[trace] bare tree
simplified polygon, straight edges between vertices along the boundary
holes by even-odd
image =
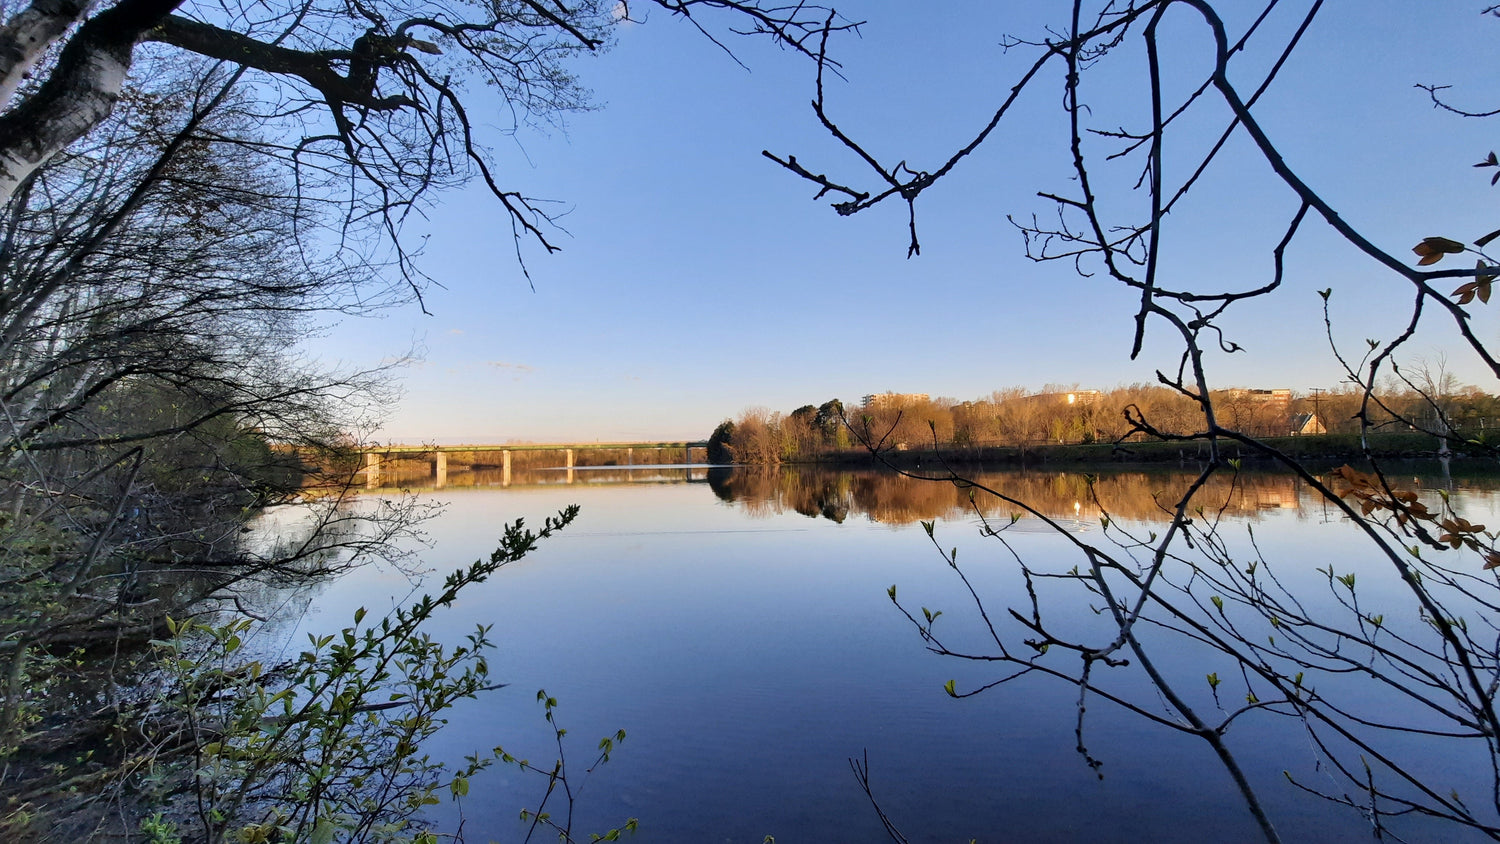
[[[421,277],[400,239],[403,223],[439,190],[478,179],[505,210],[515,235],[553,252],[545,206],[502,185],[502,176],[477,129],[473,115],[475,86],[497,90],[514,126],[553,120],[562,113],[587,107],[587,95],[568,64],[575,55],[607,47],[612,27],[631,13],[629,3],[595,0],[566,4],[543,0],[502,0],[484,7],[457,3],[335,3],[307,0],[262,4],[194,4],[176,0],[125,0],[101,5],[38,0],[8,12],[0,36],[0,202],[19,192],[37,168],[102,125],[123,93],[142,56],[199,56],[233,70],[244,83],[238,92],[267,131],[245,151],[270,158],[294,172],[298,199],[340,208],[346,236],[358,240],[364,251],[381,241],[396,248],[397,266],[415,286]],[[765,35],[794,50],[812,56],[815,36],[826,28],[850,28],[814,6],[765,4],[754,0],[653,0],[651,6],[699,25],[700,14],[727,13],[735,31]]]
[[[926,164],[901,154],[885,158],[842,129],[829,82],[828,38],[819,39],[814,115],[859,170],[845,175],[808,164],[810,156],[764,154],[829,197],[844,217],[893,202],[907,206],[907,255],[919,255],[917,201],[949,182],[979,147],[999,144],[1018,98],[1048,88],[1061,101],[1067,140],[1057,151],[1070,170],[1069,182],[1038,194],[1046,209],[1010,214],[1027,256],[1038,262],[1066,262],[1136,293],[1132,357],[1141,354],[1148,330],[1173,339],[1175,361],[1157,371],[1158,382],[1193,405],[1196,418],[1184,428],[1141,403],[1124,408],[1125,436],[1196,444],[1205,463],[1187,492],[1161,502],[1166,528],[1149,532],[1115,522],[1103,500],[1100,538],[1070,532],[1023,499],[946,472],[926,476],[968,486],[1057,526],[1075,550],[1073,569],[1056,568],[1013,556],[1027,582],[1027,597],[998,613],[971,587],[972,608],[987,633],[983,648],[950,642],[932,613],[914,614],[891,593],[931,651],[1002,668],[994,682],[975,688],[947,687],[952,696],[973,695],[1023,676],[1046,675],[1078,687],[1077,744],[1084,763],[1099,769],[1084,714],[1100,698],[1163,727],[1199,738],[1232,779],[1265,839],[1280,840],[1276,824],[1233,750],[1231,729],[1252,718],[1283,719],[1304,730],[1342,784],[1323,788],[1294,775],[1293,784],[1360,811],[1378,834],[1396,834],[1409,817],[1435,819],[1500,838],[1500,724],[1495,677],[1500,668],[1495,618],[1500,602],[1496,532],[1467,521],[1449,497],[1420,492],[1387,475],[1373,456],[1333,473],[1319,473],[1264,441],[1252,413],[1237,426],[1204,361],[1210,354],[1240,351],[1223,318],[1243,303],[1280,294],[1289,247],[1318,221],[1366,259],[1368,267],[1409,284],[1405,326],[1351,355],[1336,345],[1324,297],[1331,349],[1358,393],[1352,417],[1362,434],[1391,417],[1428,431],[1457,453],[1493,459],[1493,446],[1446,423],[1447,391],[1399,367],[1419,326],[1441,328],[1485,371],[1500,377],[1500,361],[1473,322],[1488,301],[1498,262],[1484,252],[1495,233],[1467,242],[1413,232],[1415,262],[1360,231],[1285,156],[1254,110],[1311,27],[1323,25],[1324,4],[1265,2],[1232,31],[1221,12],[1231,5],[1203,0],[1145,0],[1128,3],[1076,1],[1043,40],[1005,39],[1006,50],[1030,57],[984,121],[946,157]],[[1312,562],[1267,558],[1250,535],[1232,532],[1203,491],[1211,479],[1238,473],[1237,450],[1285,467],[1352,524],[1375,565],[1356,574],[1329,569],[1311,592],[1286,575]],[[1215,287],[1216,272],[1168,273],[1174,218],[1206,174],[1229,165],[1245,150],[1292,202],[1266,244],[1265,277],[1239,289]],[[1124,125],[1098,125],[1089,104],[1093,82],[1132,60],[1145,69],[1139,101],[1111,105],[1136,107]],[[1183,648],[1205,652],[1232,669],[1185,675],[1162,668],[1157,656]],[[1459,745],[1481,761],[1451,777],[1423,775],[1420,759]],[[1114,621],[1103,635],[1052,610],[1082,601]],[[1201,78],[1166,79],[1192,64],[1174,61],[1176,53],[1206,46],[1211,57]],[[1421,412],[1394,406],[1382,382],[1393,376],[1420,397]],[[1220,131],[1202,144],[1183,142],[1183,125],[1215,119]],[[1376,608],[1365,598],[1375,578],[1404,605]],[[1141,698],[1115,679],[1129,672],[1143,672],[1153,690]],[[1443,257],[1468,253],[1478,264],[1467,268],[1436,268]],[[1014,555],[1001,520],[983,531]],[[947,565],[969,586],[957,559],[933,538]],[[1439,104],[1448,92],[1429,87]]]
[[[108,721],[84,717],[42,736],[29,728],[41,718],[78,707],[47,692],[68,673],[67,654],[106,647],[133,657],[99,671],[100,711],[116,682],[131,683],[139,645],[163,632],[165,620],[228,605],[249,610],[255,585],[293,583],[339,570],[409,534],[417,510],[408,502],[372,511],[349,502],[349,474],[320,476],[346,432],[357,428],[389,391],[380,372],[333,372],[297,358],[292,349],[313,316],[358,309],[387,298],[377,277],[341,262],[316,262],[285,249],[285,232],[313,220],[278,172],[209,137],[255,138],[249,120],[228,101],[227,75],[179,66],[159,66],[157,92],[133,92],[97,133],[36,171],[0,217],[0,503],[0,665],[3,669],[0,735],[7,751],[27,742],[63,747],[72,735],[88,739]],[[270,542],[248,543],[244,532],[258,511],[295,501],[307,501],[306,528]],[[17,778],[0,776],[0,789],[13,787]]]
[[[172,616],[255,615],[250,592],[337,571],[361,554],[389,552],[417,518],[411,501],[350,502],[347,472],[315,484],[384,401],[381,372],[332,373],[289,350],[320,319],[420,299],[423,280],[402,227],[443,189],[478,180],[504,210],[517,241],[554,250],[543,205],[504,187],[476,109],[495,91],[515,130],[590,105],[570,63],[575,56],[602,49],[631,8],[624,2],[354,3],[189,4],[178,0],[121,0],[99,3],[38,1],[0,6],[0,475],[6,514],[0,521],[0,758],[0,789],[20,808],[77,769],[45,767],[38,756],[105,732],[125,733],[122,719],[152,686],[136,682],[137,644],[161,637]],[[699,12],[732,14],[730,31],[765,36],[810,57],[809,38],[826,28],[850,28],[816,7],[721,0],[654,0],[654,8],[698,25]],[[383,691],[391,659],[428,658],[426,641],[407,620],[427,617],[430,602],[370,641],[375,660],[361,668],[325,652],[308,657],[334,696],[355,677],[366,695]],[[78,702],[49,695],[58,680],[77,673],[78,649],[103,644],[112,655],[87,717],[41,720]],[[224,747],[196,729],[186,745],[178,723],[139,725],[144,759],[196,758]],[[478,665],[478,674],[432,678],[437,709],[482,687],[481,636],[442,658]],[[291,501],[310,514],[302,528],[263,538],[250,528],[253,515]],[[229,710],[279,690],[230,666],[221,676]],[[244,618],[223,626],[187,626],[217,640],[228,662]],[[322,836],[328,818],[317,809],[284,834]],[[204,821],[214,837],[233,834],[236,819],[216,809]],[[121,784],[131,765],[88,772],[88,782]],[[201,701],[186,694],[176,718],[196,719]],[[384,794],[396,803],[410,796],[411,781]],[[528,551],[533,540],[516,526],[516,551]],[[433,727],[433,707],[411,717]],[[25,811],[0,819],[26,825]],[[243,787],[267,790],[264,777]]]

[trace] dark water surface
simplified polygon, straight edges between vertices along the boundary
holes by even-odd
[[[911,841],[1254,841],[1259,832],[1208,745],[1094,699],[1088,708],[1085,739],[1105,774],[1100,780],[1075,750],[1077,687],[1055,679],[1032,676],[959,701],[942,688],[952,678],[965,691],[1000,676],[1002,668],[934,656],[886,596],[895,583],[905,604],[944,610],[937,627],[951,643],[983,647],[984,631],[968,595],[915,520],[936,519],[938,542],[952,548],[1007,637],[1019,642],[1025,631],[1003,617],[1005,606],[1026,607],[1025,587],[1007,550],[980,535],[967,493],[948,484],[899,481],[870,474],[798,472],[709,474],[704,468],[579,472],[571,485],[548,473],[519,474],[508,487],[486,486],[482,476],[428,494],[449,504],[427,528],[433,547],[422,558],[437,573],[489,555],[504,523],[521,515],[534,523],[572,502],[583,507],[575,526],[468,594],[433,629],[453,642],[478,623],[493,624],[492,675],[510,685],[459,707],[431,751],[449,759],[501,745],[516,755],[548,764],[557,754],[534,693],[542,688],[558,699],[571,776],[582,783],[573,830],[580,840],[636,816],[642,842],[886,841],[880,821],[850,770],[849,758],[868,756],[875,792],[886,813]],[[1267,561],[1283,561],[1283,577],[1316,588],[1315,565],[1363,571],[1349,527],[1312,500],[1291,477],[1256,476],[1212,492],[1226,504],[1224,533],[1239,539],[1250,526]],[[1304,732],[1292,721],[1269,716],[1238,720],[1227,736],[1287,841],[1366,841],[1371,829],[1356,811],[1327,804],[1290,786],[1281,771],[1335,788]],[[476,778],[462,808],[466,841],[521,840],[519,810],[538,801],[544,781],[499,765]],[[396,572],[364,570],[317,594],[302,630],[332,631],[348,624],[357,606],[377,614],[408,595],[410,582]],[[1034,502],[1066,528],[1099,538],[1099,511],[1081,474],[988,475],[985,480]],[[1159,472],[1106,475],[1097,486],[1116,522],[1148,526],[1161,513],[1152,493],[1180,490],[1189,476]],[[1230,669],[1228,660],[1164,639],[1156,659],[1212,712],[1205,674]],[[1025,519],[1010,533],[1012,548],[1035,566],[1063,570],[1078,562],[1066,536]],[[1452,495],[1473,522],[1500,523],[1491,484],[1456,482]],[[1421,756],[1444,793],[1486,760],[1446,751]],[[1112,686],[1164,714],[1168,711],[1135,669],[1121,669]],[[600,739],[623,727],[629,735],[610,762],[583,779]],[[1053,607],[1075,629],[1105,628],[1082,599]],[[1406,826],[1412,840],[1466,840],[1449,829]],[[1362,599],[1377,603],[1397,585],[1369,582]],[[1047,658],[1072,671],[1078,659],[1060,652]],[[1008,507],[983,508],[1007,522]]]

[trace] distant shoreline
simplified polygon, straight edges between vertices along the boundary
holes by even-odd
[[[1194,464],[1208,460],[1210,446],[1205,442],[1148,441],[1144,442],[1057,444],[1026,446],[959,446],[949,445],[880,450],[878,455],[862,448],[825,452],[811,458],[783,462],[787,465],[865,466],[887,464],[901,468],[928,467],[937,464],[1037,467],[1061,465]],[[1324,434],[1265,438],[1259,440],[1296,461],[1354,462],[1365,459],[1358,434]],[[1412,433],[1380,433],[1367,435],[1370,456],[1379,459],[1439,459],[1437,439],[1429,435]],[[1235,442],[1221,441],[1221,452],[1227,459],[1241,459],[1256,466],[1275,462],[1274,457]],[[1449,456],[1471,468],[1494,463],[1490,457],[1471,457],[1459,449]]]

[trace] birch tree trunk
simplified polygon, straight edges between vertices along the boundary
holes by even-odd
[[[183,0],[124,0],[81,24],[63,48],[57,64],[44,83],[0,117],[0,203],[8,202],[20,184],[54,155],[101,123],[111,112],[119,96],[137,44],[149,30],[161,23]],[[69,0],[37,0],[0,27],[0,103],[9,104],[26,73],[88,10],[88,4]]]

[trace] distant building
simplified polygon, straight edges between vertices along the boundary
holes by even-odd
[[[867,410],[899,409],[922,403],[927,403],[930,399],[929,394],[921,393],[887,393],[866,395],[862,399],[862,407]]]
[[[1281,436],[1291,428],[1291,409],[1292,391],[1285,388],[1265,389],[1232,388],[1212,391],[1212,399],[1217,408],[1216,414],[1220,422],[1247,434],[1255,436]]]
[[[1327,433],[1326,427],[1315,413],[1300,413],[1291,416],[1291,434],[1295,436],[1321,434]]]
[[[1289,410],[1293,391],[1285,388],[1269,389],[1255,389],[1233,388],[1219,391],[1224,397],[1233,400],[1242,400],[1267,406],[1274,412],[1279,412]]]
[[[1073,390],[1064,392],[1047,392],[1037,393],[1022,397],[1019,401],[1043,405],[1049,405],[1060,404],[1080,407],[1094,405],[1104,396],[1100,390]]]

